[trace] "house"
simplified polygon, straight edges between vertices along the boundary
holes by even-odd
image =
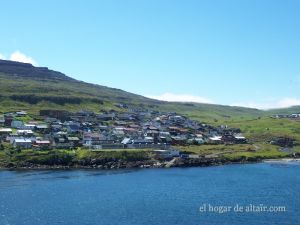
[[[120,103],[115,105],[115,106],[119,108],[122,108],[127,109],[129,107],[125,104]]]
[[[153,144],[153,139],[134,139],[133,141],[132,139],[132,144],[135,145],[149,145]]]
[[[0,115],[0,126],[4,126],[5,122],[5,120],[4,115]]]
[[[194,144],[198,145],[203,144],[205,143],[204,139],[200,137],[194,137],[196,138],[192,138],[188,139],[187,143],[190,144]]]
[[[12,134],[7,135],[5,139],[5,141],[11,143],[9,144],[13,144],[13,143],[15,139],[18,139],[23,138],[14,133],[10,133]]]
[[[35,129],[38,131],[44,131],[48,129],[49,128],[47,124],[39,124],[35,126]]]
[[[12,121],[10,126],[13,128],[19,129],[23,127],[23,122],[18,120],[14,120]]]
[[[27,115],[27,112],[25,111],[20,111],[16,112],[16,114],[17,117],[22,117]]]
[[[177,135],[179,136],[171,136],[173,146],[174,145],[185,145],[187,142],[187,137],[182,135]]]
[[[79,147],[80,145],[80,139],[77,137],[67,137],[67,139],[68,143],[72,144],[73,147]]]
[[[74,146],[72,142],[68,142],[68,139],[64,136],[59,136],[54,138],[55,144],[55,148],[60,149],[68,149],[74,147]]]
[[[20,129],[29,130],[34,130],[36,126],[35,124],[25,124],[19,128],[22,128]]]
[[[138,138],[136,139],[132,139],[126,144],[128,148],[151,148],[153,145],[154,144],[153,139],[148,139]],[[125,139],[124,138],[123,143],[125,143]]]
[[[164,136],[161,135],[159,136],[157,141],[159,142],[157,143],[170,144],[172,143],[172,139],[170,135]]]
[[[58,136],[59,137],[67,135],[68,133],[63,131],[60,131],[56,132],[55,136]]]
[[[4,139],[3,140],[12,133],[12,129],[10,128],[0,128],[0,138]]]
[[[174,135],[180,134],[180,130],[181,130],[179,127],[171,126],[169,127],[168,128],[170,134],[176,136]]]
[[[154,130],[147,130],[144,134],[145,137],[152,137],[156,142],[158,138],[160,133],[158,132],[160,131]]]
[[[153,151],[155,155],[156,158],[162,158],[166,159],[168,158],[179,157],[180,155],[180,151],[172,149],[168,149],[170,150],[155,150]]]
[[[214,137],[210,137],[208,138],[208,142],[212,144],[221,144],[222,142],[222,136],[212,136]]]
[[[80,124],[75,122],[71,122],[73,121],[64,123],[64,125],[65,125],[68,132],[71,133],[75,133],[79,131],[80,129]]]
[[[10,128],[0,128],[0,135],[3,134],[8,134],[12,133],[12,129]]]
[[[291,114],[290,117],[291,118],[299,118],[300,116],[300,114],[298,113],[293,113],[295,114]]]
[[[54,137],[54,140],[56,144],[66,143],[67,141],[67,139],[63,136],[57,136],[59,137]]]
[[[101,135],[99,133],[95,133],[85,132],[83,135],[83,144],[87,146],[96,145],[100,145],[100,143]]]
[[[223,134],[221,138],[222,142],[224,142],[226,144],[234,144],[236,139],[234,136],[235,135],[229,134],[224,134],[224,136]]]
[[[11,113],[6,113],[4,116],[5,121],[4,124],[6,126],[11,126],[11,124],[14,119],[14,115]]]
[[[125,135],[125,131],[123,130],[126,128],[122,127],[115,127],[113,130],[113,134],[114,134],[119,137],[121,137]]]
[[[138,130],[134,128],[126,128],[128,127],[124,128],[124,133],[128,134],[129,135],[133,135],[139,132],[138,131]]]
[[[136,124],[131,124],[127,126],[130,128],[137,129],[141,128],[140,127],[140,126]]]
[[[238,144],[242,144],[247,143],[247,139],[243,136],[239,135],[235,135],[235,143]]]
[[[131,144],[132,142],[131,138],[124,138],[121,143],[121,144],[128,145],[126,144]]]
[[[109,127],[104,125],[99,125],[99,127],[98,127],[100,131],[108,131],[109,129]]]
[[[20,138],[16,139],[14,139],[13,143],[13,147],[16,148],[18,147],[23,148],[30,148],[32,147],[32,143],[31,139],[22,138],[18,139]]]
[[[279,119],[284,118],[288,118],[289,115],[287,114],[278,114],[274,115],[271,117]]]
[[[171,136],[170,132],[161,131],[159,134],[160,137],[171,137]]]
[[[51,146],[51,142],[48,140],[35,140],[33,143],[33,147],[43,149],[49,149]]]
[[[28,136],[33,136],[33,131],[31,130],[17,130],[17,135],[20,136],[25,136],[30,137]]]
[[[52,122],[50,126],[53,131],[60,131],[63,127],[62,123],[57,121],[53,122]]]

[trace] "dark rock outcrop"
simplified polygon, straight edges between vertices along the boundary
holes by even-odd
[[[32,65],[28,63],[24,63],[12,61],[4,60],[0,60],[0,72],[8,74],[30,78],[31,77],[33,78],[48,79],[50,78],[54,80],[60,80],[71,81],[75,79],[69,77],[62,73],[56,71],[50,70],[46,67],[35,67]]]

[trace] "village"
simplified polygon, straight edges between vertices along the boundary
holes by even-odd
[[[193,120],[173,112],[162,112],[137,109],[135,110],[123,109],[124,112],[118,112],[114,110],[104,111],[98,114],[90,111],[81,111],[74,113],[62,110],[40,110],[40,115],[35,117],[31,115],[29,116],[26,111],[8,112],[0,116],[0,142],[2,150],[6,146],[20,150],[25,149],[41,150],[60,149],[73,149],[80,148],[93,151],[97,150],[144,149],[152,149],[159,154],[164,154],[167,156],[177,156],[180,152],[174,150],[174,146],[180,146],[210,144],[240,144],[247,143],[246,139],[241,133],[241,129],[230,128],[225,125],[216,127]]]
[[[300,117],[300,113],[294,113],[290,114],[276,114],[271,116],[271,118],[278,119],[288,118],[289,119],[299,119]]]

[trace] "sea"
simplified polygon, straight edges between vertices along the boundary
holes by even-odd
[[[300,163],[291,161],[270,161],[265,163],[229,165],[199,168],[139,169],[119,170],[97,170],[91,169],[75,170],[0,170],[0,225],[123,225],[211,225],[300,225]]]

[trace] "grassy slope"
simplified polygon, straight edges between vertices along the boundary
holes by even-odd
[[[195,104],[173,103],[163,102],[146,98],[145,97],[133,94],[120,90],[73,80],[58,80],[50,78],[34,78],[17,75],[5,74],[0,72],[0,111],[21,110],[26,110],[35,114],[41,109],[64,109],[72,111],[76,111],[82,109],[92,110],[98,112],[102,109],[117,109],[114,104],[121,103],[125,103],[135,107],[141,107],[155,110],[166,111],[175,111],[192,117],[196,119],[208,122],[212,122],[216,120],[222,120],[226,118],[252,118],[261,115],[261,111],[254,109],[205,104]],[[36,104],[31,104],[24,102],[13,100],[9,97],[14,95],[20,96],[29,95],[34,95],[42,98],[51,96],[53,97],[76,98],[82,99],[81,104],[71,104],[67,103],[62,105],[47,101],[41,101]],[[93,102],[94,99],[103,101],[103,104]]]
[[[300,113],[300,106],[293,106],[293,107],[278,109],[274,109],[267,111],[267,113],[272,114],[285,114]]]
[[[299,139],[299,126],[298,122],[287,120],[277,120],[269,118],[268,116],[278,112],[278,110],[266,111],[239,107],[221,106],[223,105],[172,103],[164,102],[153,100],[137,95],[120,90],[97,85],[90,84],[72,79],[66,79],[63,77],[59,80],[49,77],[42,76],[34,78],[20,75],[5,74],[0,72],[0,109],[3,112],[13,110],[26,110],[37,115],[40,109],[64,109],[72,111],[76,111],[82,109],[89,109],[98,112],[102,109],[117,109],[114,104],[121,103],[126,103],[135,107],[140,107],[163,111],[174,111],[188,116],[194,119],[215,125],[227,124],[227,125],[241,128],[245,133],[247,137],[260,140],[267,140],[269,136],[280,135],[290,135]],[[25,102],[15,101],[8,97],[12,95],[29,95],[42,96],[74,97],[82,99],[81,104],[67,104],[61,105],[46,101],[41,101],[36,104],[30,104]],[[299,107],[295,107],[290,109],[281,109],[291,113],[297,111]],[[96,103],[88,99],[97,99],[103,101],[103,104]]]
[[[151,104],[154,100],[150,100],[138,95],[131,94],[121,90],[109,88],[97,85],[94,85],[74,80],[62,80],[58,81],[50,78],[48,79],[40,79],[38,78],[32,79],[28,77],[24,77],[17,75],[13,75],[0,73],[0,90],[1,102],[0,106],[2,111],[24,109],[30,112],[35,113],[42,109],[52,108],[63,109],[74,111],[81,109],[87,109],[99,111],[99,109],[107,109],[114,108],[114,103],[120,103],[120,102],[137,104],[135,103],[147,102],[147,104]],[[42,98],[52,96],[56,97],[75,98],[83,99],[80,104],[68,104],[61,105],[46,101],[42,101],[35,104],[31,104],[19,101],[14,101],[8,97],[14,95],[34,95]],[[96,100],[103,100],[104,104],[95,103],[91,100]]]
[[[92,110],[96,112],[103,109],[117,109],[114,104],[121,103],[125,103],[135,107],[141,107],[155,110],[166,111],[174,111],[188,116],[194,119],[207,123],[215,125],[227,124],[232,127],[241,128],[247,138],[261,146],[261,149],[255,153],[251,152],[239,152],[239,150],[247,148],[253,148],[253,146],[209,146],[194,146],[192,151],[196,153],[204,153],[208,154],[227,150],[233,148],[236,152],[227,157],[232,157],[242,155],[249,155],[253,156],[258,155],[272,157],[283,156],[284,153],[279,152],[278,148],[264,144],[275,136],[290,136],[295,138],[300,142],[300,129],[299,122],[286,119],[272,119],[268,116],[278,113],[294,113],[299,112],[300,107],[294,107],[287,109],[283,109],[267,111],[262,111],[254,109],[206,104],[200,104],[170,103],[153,100],[117,89],[96,85],[90,84],[72,79],[53,79],[52,77],[42,76],[29,77],[13,74],[0,73],[0,112],[15,110],[26,110],[33,114],[38,114],[40,109],[63,109],[73,111],[84,109]],[[70,97],[74,97],[82,99],[81,104],[71,104],[67,103],[62,105],[47,101],[41,101],[36,104],[31,104],[24,102],[12,100],[9,96],[16,95],[32,95],[43,97],[47,96]],[[9,157],[0,150],[0,160]],[[47,153],[45,157],[54,157],[56,153]],[[96,103],[92,101],[93,99],[102,100],[103,104]],[[64,154],[68,155],[73,153],[67,152],[58,152],[59,155]],[[35,157],[39,158],[39,154],[42,155],[46,153],[37,153]],[[78,152],[79,156],[86,153]],[[30,158],[30,151],[23,154],[29,154]],[[16,153],[16,155],[22,155],[22,153]],[[300,149],[296,147],[297,152]]]

